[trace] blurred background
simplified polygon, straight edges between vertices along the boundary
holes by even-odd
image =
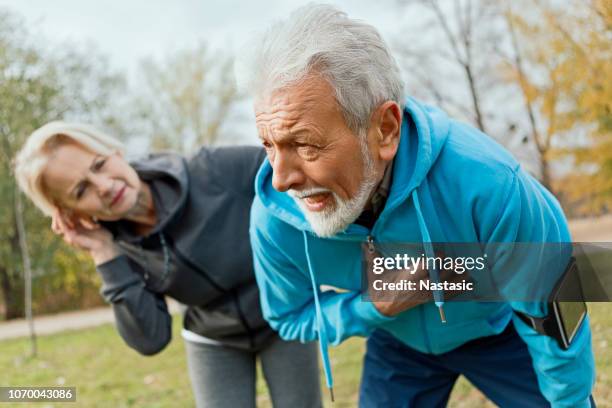
[[[194,0],[108,0],[101,2],[69,0],[0,0],[0,385],[77,385],[79,402],[89,406],[149,406],[192,406],[181,341],[176,341],[158,357],[142,358],[123,344],[111,325],[112,319],[99,294],[100,281],[87,255],[68,248],[50,231],[49,221],[18,193],[10,162],[30,132],[45,123],[57,119],[88,122],[125,141],[130,157],[161,149],[173,149],[189,155],[200,145],[257,144],[251,100],[237,88],[232,63],[251,36],[306,2],[297,0],[203,2]],[[376,25],[393,50],[405,78],[408,94],[441,107],[452,115],[477,127],[509,149],[521,163],[558,197],[570,220],[574,241],[612,241],[612,2],[604,0],[393,0],[384,1],[348,0],[331,2],[352,16]],[[612,335],[608,304],[592,304],[595,349],[599,366],[596,396],[599,406],[612,406],[612,359],[607,348]],[[363,340],[353,339],[332,352],[340,384],[338,406],[355,406]],[[451,406],[487,406],[483,397],[462,380],[454,391]],[[268,403],[260,380],[262,407]]]

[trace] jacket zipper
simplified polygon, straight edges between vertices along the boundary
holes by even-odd
[[[374,239],[372,235],[368,235],[366,238],[368,249],[369,253],[374,253],[375,249],[374,243]]]
[[[423,334],[425,345],[425,347],[428,353],[431,353],[432,348],[431,347],[430,340],[428,335],[426,326],[425,309],[424,305],[419,305],[419,316]]]
[[[427,332],[425,316],[425,309],[424,305],[416,306],[420,309],[419,312],[419,318],[425,343],[425,347],[428,352],[431,353],[431,346],[429,337]],[[374,239],[373,235],[369,234],[366,239],[368,250],[372,254],[375,250]]]

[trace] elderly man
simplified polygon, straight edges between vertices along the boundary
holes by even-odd
[[[369,336],[360,392],[361,407],[445,406],[457,375],[463,374],[499,406],[529,406],[590,407],[594,368],[588,317],[582,322],[568,349],[563,349],[553,338],[535,331],[516,315],[516,310],[540,318],[549,312],[544,304],[463,302],[450,302],[445,305],[447,323],[441,322],[437,311],[443,302],[405,300],[368,302],[362,296],[362,257],[364,243],[391,242],[570,242],[565,216],[555,198],[520,167],[508,152],[482,133],[404,95],[398,67],[378,32],[366,23],[352,19],[330,6],[308,5],[294,12],[288,20],[276,24],[255,44],[249,85],[255,99],[256,124],[268,156],[256,178],[257,196],[252,208],[251,238],[264,315],[284,339],[319,340],[329,387],[332,383],[326,344],[338,344],[350,336]],[[321,291],[321,285],[333,286],[343,291]]]

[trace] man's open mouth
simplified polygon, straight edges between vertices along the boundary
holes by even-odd
[[[328,192],[324,193],[319,193],[307,196],[302,199],[308,210],[314,212],[322,211],[332,200],[332,194]]]

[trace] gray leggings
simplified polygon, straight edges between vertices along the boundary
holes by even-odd
[[[251,408],[256,406],[256,356],[260,359],[274,408],[317,408],[322,406],[318,366],[318,354],[315,342],[304,344],[297,342],[287,342],[275,337],[266,348],[257,353],[216,345],[212,345],[185,341],[189,371],[197,408]]]

